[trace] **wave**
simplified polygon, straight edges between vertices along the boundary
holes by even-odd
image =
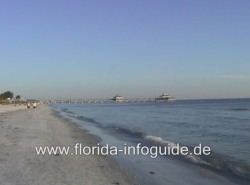
[[[228,161],[219,161],[220,158],[215,155],[211,154],[211,156],[206,156],[202,155],[200,156],[194,155],[190,155],[191,150],[187,152],[190,154],[186,155],[178,155],[181,157],[191,163],[196,164],[215,170],[219,170],[220,172],[224,172],[228,173],[228,172],[238,177],[244,178],[245,179],[250,180],[250,168],[246,166],[240,166],[239,164],[235,164]],[[175,143],[171,141],[165,140],[160,137],[156,136],[147,135],[146,137],[145,135],[145,140],[152,142],[152,144],[154,144],[162,146],[167,146],[171,148],[172,148],[178,145],[178,144]],[[179,144],[179,149],[181,147]]]
[[[94,123],[98,124],[97,123],[99,122],[97,122],[93,119],[84,117],[82,116],[78,116],[77,119],[87,122]]]
[[[64,112],[68,115],[66,116],[73,117],[79,120],[93,123],[98,123],[93,119],[82,116],[80,116],[70,111],[66,108],[63,108],[60,110]]]
[[[171,147],[178,146],[176,144],[170,141],[166,140],[164,140],[160,137],[155,136],[147,135],[144,139],[151,141],[155,143],[160,144],[165,146],[169,146]]]
[[[78,115],[71,113],[68,112],[67,115],[71,117],[75,117],[78,118]]]
[[[245,111],[250,110],[250,109],[246,108],[233,108],[235,109],[230,109],[228,110],[237,111]]]
[[[221,172],[228,172],[242,178],[250,180],[250,171],[249,167],[240,166],[237,164],[232,163],[225,160],[221,160],[224,158],[225,159],[227,158],[224,156],[222,157],[212,153],[210,156],[202,155],[201,156],[195,155],[177,155],[179,156],[186,161],[196,165],[201,165],[201,166],[209,168],[213,170],[218,170]],[[152,145],[161,146],[167,146],[171,148],[176,147],[178,144],[174,142],[167,140],[165,140],[158,136],[146,135],[148,134],[139,131],[135,131],[130,129],[113,126],[112,128],[119,132],[123,134],[123,133],[131,135],[135,137],[143,139],[148,142]],[[193,148],[191,147],[187,147],[191,150],[188,151],[189,154],[193,152]],[[178,147],[181,147],[180,143]]]
[[[145,135],[146,137],[146,134],[142,132],[129,129],[125,128],[118,127],[116,126],[112,126],[112,128],[119,132],[135,136],[135,137],[144,138]]]

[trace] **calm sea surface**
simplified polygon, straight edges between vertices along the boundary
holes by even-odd
[[[170,143],[174,144],[178,143],[182,146],[187,146],[191,149],[201,143],[202,146],[210,146],[212,153],[208,156],[204,156],[185,158],[190,165],[198,165],[210,170],[217,174],[224,174],[249,182],[250,178],[250,99],[234,99],[230,100],[189,100],[177,101],[173,103],[157,103],[153,102],[135,103],[100,103],[96,104],[92,103],[86,104],[55,104],[51,106],[62,112],[69,117],[76,118],[80,124],[84,125],[85,123],[92,124],[100,129],[105,130],[111,134],[116,131],[116,137],[127,135],[128,140],[131,138],[140,139],[152,144],[166,145]]]

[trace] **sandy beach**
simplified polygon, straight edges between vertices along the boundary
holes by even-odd
[[[9,112],[18,110],[22,110],[27,108],[26,105],[15,105],[17,106],[13,105],[0,105],[0,113]]]
[[[0,153],[0,184],[5,185],[46,185],[50,184],[57,185],[99,185],[118,184],[116,185],[136,184],[133,176],[126,173],[109,157],[98,155],[91,155],[87,156],[83,155],[37,155],[35,147],[40,146],[69,146],[73,147],[76,143],[81,143],[86,146],[93,146],[97,144],[98,138],[86,132],[80,130],[72,124],[61,118],[56,116],[51,108],[44,105],[39,105],[36,110],[33,109],[27,110],[25,106],[0,106],[0,144],[1,148]]]

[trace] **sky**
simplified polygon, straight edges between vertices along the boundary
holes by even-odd
[[[238,98],[250,98],[250,0],[244,0],[174,0],[97,0],[93,1],[89,0],[26,0],[18,1],[0,0],[0,93],[8,90],[25,98],[48,99],[77,99],[100,98],[111,98],[117,94],[121,94],[126,98],[153,98],[165,93],[172,95],[177,99]]]

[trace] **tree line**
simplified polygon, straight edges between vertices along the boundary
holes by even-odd
[[[0,101],[4,101],[10,99],[12,99],[14,97],[14,93],[10,91],[6,91],[6,92],[0,94]],[[17,94],[16,99],[21,99],[21,97],[22,96],[18,95]]]

